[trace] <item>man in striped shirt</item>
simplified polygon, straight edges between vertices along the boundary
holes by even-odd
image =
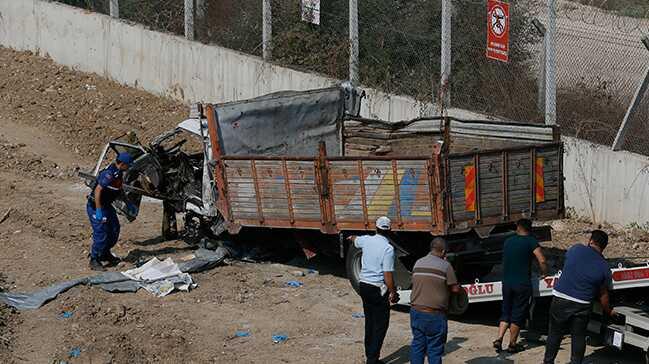
[[[432,240],[430,254],[420,259],[414,264],[412,281],[413,285],[411,300],[411,325],[413,336],[411,347],[411,364],[423,364],[426,354],[430,364],[442,363],[441,358],[444,353],[444,346],[446,342],[448,328],[447,321],[447,314],[450,293],[459,293],[461,289],[452,266],[444,259],[446,254],[446,241],[439,237]]]

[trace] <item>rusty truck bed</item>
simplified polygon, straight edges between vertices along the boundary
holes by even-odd
[[[512,148],[482,151],[459,154],[449,154],[436,147],[431,156],[326,156],[326,147],[321,145],[318,155],[299,157],[242,156],[222,155],[218,138],[219,132],[213,107],[208,105],[206,111],[215,167],[215,178],[218,191],[218,208],[225,220],[229,232],[235,233],[245,226],[281,228],[314,229],[331,234],[346,230],[372,230],[376,218],[383,215],[391,217],[395,231],[427,231],[435,235],[443,235],[476,227],[498,225],[526,216],[542,220],[560,217],[563,213],[562,147],[560,143],[520,146]]]

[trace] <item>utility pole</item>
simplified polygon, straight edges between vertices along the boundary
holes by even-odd
[[[262,35],[263,59],[266,61],[270,61],[272,57],[272,15],[271,0],[263,0],[262,9],[262,16],[263,20]]]
[[[441,37],[441,61],[439,98],[441,113],[450,106],[451,97],[450,88],[451,68],[452,54],[451,56],[452,10],[452,4],[451,0],[442,0],[442,14]]]
[[[538,83],[537,87],[538,91],[537,104],[538,110],[541,112],[545,112],[546,74],[546,29],[544,25],[537,19],[533,19],[532,23],[538,32],[542,37],[543,41],[539,56],[539,68]]]
[[[119,0],[110,0],[109,5],[109,12],[111,17],[115,18],[119,18]]]
[[[545,83],[545,125],[556,125],[556,39],[556,0],[547,0],[548,8],[548,25],[546,31],[546,36],[544,37],[545,55],[545,74],[546,78]]]
[[[350,44],[349,65],[349,80],[353,86],[358,86],[360,82],[359,73],[359,45],[358,22],[358,0],[349,0],[349,40]]]
[[[205,25],[204,21],[205,17],[205,0],[195,0],[195,32],[196,36],[200,39],[205,37]]]
[[[184,23],[185,31],[185,38],[189,40],[194,40],[194,5],[193,0],[184,0],[184,17],[185,25]]]

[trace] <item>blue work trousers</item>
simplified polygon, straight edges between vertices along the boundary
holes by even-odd
[[[411,360],[411,364],[423,364],[425,356],[428,356],[428,364],[441,364],[448,331],[447,316],[441,313],[431,313],[421,312],[414,309],[410,309],[411,325],[413,336],[410,353]]]
[[[91,251],[91,258],[94,259],[100,260],[109,254],[111,249],[118,241],[120,230],[120,224],[115,209],[111,206],[102,208],[106,222],[97,221],[95,215],[96,210],[92,203],[87,203],[87,213],[93,232],[92,236],[93,240]]]

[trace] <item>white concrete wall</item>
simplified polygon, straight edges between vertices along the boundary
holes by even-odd
[[[615,152],[608,147],[587,142],[583,140],[569,137],[563,137],[565,149],[564,156],[565,193],[566,207],[571,208],[579,215],[593,219],[596,223],[607,222],[625,225],[636,223],[642,226],[649,226],[649,157],[623,151]]]
[[[339,81],[319,75],[307,73],[263,62],[260,58],[240,53],[226,48],[189,41],[181,37],[149,30],[140,25],[114,19],[107,16],[60,4],[37,0],[0,0],[0,42],[3,46],[21,50],[30,50],[44,56],[48,56],[58,63],[83,71],[97,73],[121,83],[142,88],[148,91],[189,102],[219,102],[245,99],[281,90],[304,90],[324,87],[334,84]],[[408,97],[393,96],[367,88],[368,97],[362,108],[364,116],[396,121],[420,116],[421,106]]]
[[[219,102],[243,99],[281,90],[302,90],[330,86],[338,81],[318,75],[306,73],[265,63],[259,58],[220,47],[191,42],[177,36],[151,31],[137,24],[131,24],[102,15],[63,5],[39,0],[0,0],[0,45],[20,50],[30,50],[42,56],[48,56],[58,63],[83,71],[96,73],[121,83],[190,102],[200,101]],[[605,221],[623,224],[649,224],[649,158],[623,152],[612,152],[607,148],[572,138],[564,138],[566,146],[564,165],[565,169],[566,205],[580,215],[593,218],[599,222]],[[418,116],[431,105],[422,105],[407,97],[389,95],[373,90],[368,90],[368,96],[362,108],[364,116],[394,121],[408,119]],[[477,115],[460,110],[452,110],[453,115],[460,118],[481,118]]]

